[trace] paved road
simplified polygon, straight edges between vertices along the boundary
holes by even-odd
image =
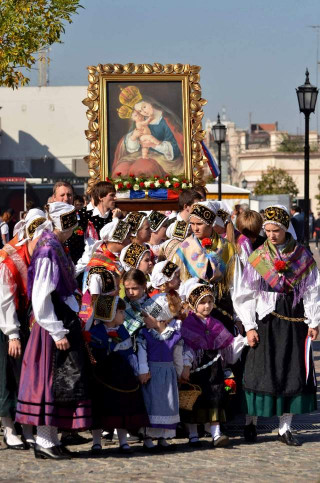
[[[246,445],[241,435],[240,420],[229,426],[232,436],[232,447],[224,449],[210,449],[210,439],[204,439],[204,448],[194,451],[186,445],[185,440],[176,440],[176,452],[168,454],[148,455],[141,452],[141,444],[133,444],[135,451],[134,455],[126,458],[118,454],[115,446],[105,446],[102,457],[94,458],[88,453],[92,443],[72,448],[76,454],[73,460],[56,463],[48,460],[36,460],[31,451],[22,452],[7,450],[2,442],[0,448],[0,481],[15,482],[56,482],[60,481],[73,482],[135,482],[156,483],[200,481],[218,482],[222,481],[243,482],[280,482],[284,481],[299,482],[307,481],[320,483],[320,340],[314,343],[314,351],[316,370],[318,381],[318,411],[311,414],[298,417],[294,420],[294,429],[298,430],[303,446],[298,448],[290,448],[277,441],[276,419],[259,421],[260,432],[257,445]],[[319,268],[320,266],[320,255],[315,253]],[[89,437],[90,433],[83,433]]]

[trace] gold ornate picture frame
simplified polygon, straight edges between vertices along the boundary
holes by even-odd
[[[201,142],[206,134],[202,129],[203,107],[207,101],[201,97],[200,66],[184,64],[136,64],[130,63],[125,65],[117,64],[108,64],[88,67],[88,77],[89,83],[87,96],[82,103],[89,108],[86,113],[89,123],[85,134],[90,143],[90,154],[84,158],[89,168],[88,190],[98,181],[113,178],[120,174],[124,176],[129,174],[149,176],[169,174],[182,176],[194,185],[203,185],[204,163]]]

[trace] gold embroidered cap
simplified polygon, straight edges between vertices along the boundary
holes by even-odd
[[[107,294],[116,290],[117,286],[115,275],[116,274],[111,271],[106,269],[105,267],[101,266],[98,266],[90,268],[88,275],[87,281],[87,285],[89,285],[91,276],[94,274],[98,274],[100,276],[102,283],[102,292],[103,294]]]
[[[99,295],[96,300],[94,307],[94,319],[101,320],[101,321],[110,322],[114,319],[116,313],[119,296],[103,295]]]
[[[216,216],[220,218],[224,222],[222,223],[226,224],[226,222],[230,221],[230,214],[226,211],[222,209],[219,209],[217,212]]]
[[[74,206],[63,202],[53,202],[48,204],[48,217],[53,223],[55,227],[59,230],[63,232],[75,227],[78,225],[77,214]]]
[[[213,225],[213,223],[216,217],[216,215],[209,207],[204,204],[205,202],[201,203],[198,203],[194,204],[192,208],[190,213],[190,217],[195,216],[201,219],[205,224],[209,225]]]
[[[28,225],[27,223],[26,228],[27,235],[29,239],[33,239],[33,237],[37,228],[41,225],[46,222],[46,218],[42,217],[39,217],[34,220]]]
[[[147,214],[143,212],[130,212],[126,218],[125,220],[131,227],[132,235],[135,236],[141,227],[144,220],[147,219]]]
[[[179,267],[174,263],[170,261],[168,261],[165,265],[162,270],[162,272],[166,277],[171,278],[174,273]]]
[[[151,230],[154,232],[155,232],[160,229],[164,222],[168,219],[167,216],[157,211],[152,211],[148,218],[150,225]]]
[[[187,300],[189,304],[193,310],[196,310],[198,304],[199,304],[200,300],[207,296],[211,296],[214,300],[214,294],[211,288],[208,284],[196,284],[196,285],[189,293]]]
[[[284,208],[286,207],[281,208],[278,206],[271,206],[267,208],[266,208],[264,212],[264,219],[263,228],[266,224],[271,223],[273,223],[283,228],[285,231],[288,230],[290,222],[290,217],[288,213]]]
[[[120,258],[121,263],[125,270],[127,271],[133,268],[138,268],[140,262],[144,255],[151,251],[145,246],[141,245],[137,243],[132,243],[126,247],[121,251]]]

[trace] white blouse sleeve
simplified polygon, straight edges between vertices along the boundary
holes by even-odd
[[[241,274],[240,268],[238,265],[237,276],[235,268],[235,276],[232,290],[230,290],[233,303],[234,310],[244,326],[246,331],[258,328],[256,321],[256,310],[257,300],[259,296],[258,288],[259,284],[259,275],[249,264],[246,268],[250,271],[250,276],[252,277],[257,288],[253,291],[248,285]],[[238,256],[236,258],[236,266],[241,263]]]
[[[0,330],[11,339],[19,338],[19,333],[20,323],[18,319],[16,310],[15,301],[15,292],[17,287],[9,270],[6,265],[2,263],[0,266]]]
[[[312,271],[307,277],[311,279],[315,275],[316,279],[314,283],[311,284],[303,296],[303,300],[305,315],[308,319],[305,321],[310,328],[316,328],[320,323],[320,280],[319,271],[317,267],[313,269],[316,273]]]
[[[139,374],[146,374],[149,372],[149,368],[147,360],[147,354],[146,341],[144,337],[140,336],[137,338],[138,358]]]
[[[183,370],[183,365],[184,367],[183,360],[183,342],[181,339],[175,346],[173,350],[173,360],[174,364],[177,374],[178,377],[180,377]]]
[[[69,331],[64,328],[62,321],[57,319],[51,299],[51,293],[57,288],[53,282],[54,274],[58,269],[58,267],[48,259],[45,258],[36,260],[35,267],[35,275],[32,292],[32,306],[35,318],[39,325],[50,333],[54,341],[60,341]]]
[[[240,357],[244,347],[248,344],[247,337],[244,337],[239,334],[228,347],[219,351],[221,355],[223,361],[228,364],[235,364]]]
[[[91,295],[100,295],[102,292],[102,283],[101,276],[98,274],[92,274],[91,276],[90,274],[90,279],[88,285],[88,289]]]

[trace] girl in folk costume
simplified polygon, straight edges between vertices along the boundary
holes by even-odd
[[[37,437],[34,449],[36,458],[70,459],[70,452],[60,444],[57,433],[58,427],[64,429],[82,429],[91,426],[91,406],[88,389],[87,356],[81,332],[81,325],[77,314],[79,306],[74,296],[76,285],[73,263],[64,250],[63,244],[71,235],[77,223],[76,211],[72,205],[60,202],[49,203],[48,219],[52,222],[53,232],[44,231],[38,241],[28,272],[28,293],[32,303],[34,321],[23,359],[16,415],[16,422],[37,426]]]
[[[101,240],[97,241],[93,246],[87,248],[82,258],[78,263],[76,267],[76,273],[79,274],[81,270],[85,269],[83,280],[83,293],[81,309],[79,314],[84,324],[92,314],[92,295],[96,295],[109,292],[109,279],[112,278],[118,287],[118,277],[122,271],[122,267],[119,259],[119,255],[122,249],[130,243],[130,226],[122,220],[115,219],[103,227],[100,232]],[[108,272],[114,272],[113,275]]]
[[[117,296],[100,295],[96,300],[92,320],[87,322],[86,328],[89,332],[90,345],[95,362],[93,366],[93,397],[92,401],[93,409],[93,439],[92,454],[98,454],[102,452],[101,441],[102,429],[112,431],[116,427],[119,440],[120,452],[126,454],[131,453],[132,450],[127,443],[127,430],[137,432],[140,427],[148,424],[148,418],[145,409],[142,395],[138,380],[138,366],[136,356],[133,352],[132,342],[129,334],[123,324],[124,320],[125,302]],[[93,319],[96,323],[91,326]]]
[[[162,244],[166,239],[166,232],[169,222],[168,217],[164,214],[157,211],[152,211],[148,217],[149,222],[151,231],[150,243],[150,247],[154,256],[154,261],[157,262],[158,258],[161,248]]]
[[[239,256],[239,259],[242,265],[245,265],[249,256],[252,252],[252,246],[250,240],[246,236],[242,234],[237,230],[235,230],[231,218],[232,211],[228,204],[224,201],[215,201],[214,204],[217,208],[216,216],[213,227],[214,231],[234,245]],[[262,218],[261,220],[261,227],[262,225]]]
[[[201,423],[206,425],[206,429],[212,433],[212,447],[219,447],[226,446],[229,442],[228,436],[220,434],[220,422],[226,421],[224,410],[226,403],[226,396],[222,360],[234,364],[240,355],[246,341],[240,334],[235,339],[221,322],[211,316],[214,300],[214,294],[208,284],[199,283],[199,279],[190,279],[184,284],[182,296],[186,295],[191,311],[184,321],[181,327],[181,334],[185,345],[184,350],[184,367],[181,377],[181,381],[188,381],[201,387],[202,393],[195,402],[192,411],[181,410],[181,420],[187,424],[189,431],[189,446],[201,446],[198,436],[197,425]]]
[[[22,359],[26,344],[30,333],[28,324],[27,313],[29,302],[27,291],[27,272],[31,257],[41,234],[47,227],[46,217],[43,211],[36,209],[31,209],[27,214],[25,219],[20,222],[17,227],[15,249],[8,254],[0,265],[0,415],[2,424],[4,428],[4,440],[9,449],[27,449],[35,443],[31,426],[23,423],[23,435],[22,440],[17,436],[14,424],[14,420],[17,400]]]
[[[175,313],[170,310],[167,294],[158,294],[153,297],[147,310],[151,309],[152,314],[160,323],[157,328],[142,328],[137,339],[140,381],[143,385],[143,395],[151,426],[145,427],[144,451],[153,452],[156,448],[151,439],[158,438],[158,448],[165,450],[172,448],[166,440],[175,436],[177,423],[180,422],[177,377],[181,374],[183,367],[181,333],[174,328],[174,321]]]
[[[143,212],[130,212],[125,219],[125,220],[131,227],[132,242],[137,243],[141,245],[145,245],[149,248],[148,242],[149,242],[151,235],[151,230],[150,225],[147,214]]]
[[[179,288],[181,283],[180,276],[180,269],[175,263],[168,261],[157,262],[154,268],[151,277],[151,286],[149,289],[149,296],[152,297],[157,294],[162,293],[166,294],[170,309],[175,315],[175,320],[176,328],[180,328],[181,322],[186,316],[185,308],[181,301],[180,297],[177,291]]]
[[[150,274],[153,268],[153,264],[151,258],[151,252],[149,248],[145,245],[141,245],[137,243],[131,243],[122,250],[120,254],[120,261],[123,269],[127,272],[133,269],[137,269],[143,272],[146,276]]]
[[[126,304],[124,325],[133,339],[135,347],[135,344],[136,337],[140,329],[146,325],[149,327],[156,327],[159,325],[153,316],[144,311],[145,306],[150,303],[150,299],[147,293],[146,294],[147,280],[145,275],[141,270],[133,269],[124,274],[123,281],[125,292],[124,300]]]
[[[267,236],[265,243],[253,252],[244,271],[242,278],[238,280],[235,289],[234,307],[245,326],[250,347],[245,363],[244,382],[248,414],[245,429],[245,439],[253,442],[256,438],[256,424],[258,416],[280,416],[279,441],[295,447],[301,443],[291,434],[291,423],[293,414],[309,413],[316,408],[316,383],[310,341],[316,339],[320,320],[320,277],[315,261],[308,250],[296,242],[290,234],[290,219],[286,206],[276,205],[265,209],[265,220],[263,226]]]

